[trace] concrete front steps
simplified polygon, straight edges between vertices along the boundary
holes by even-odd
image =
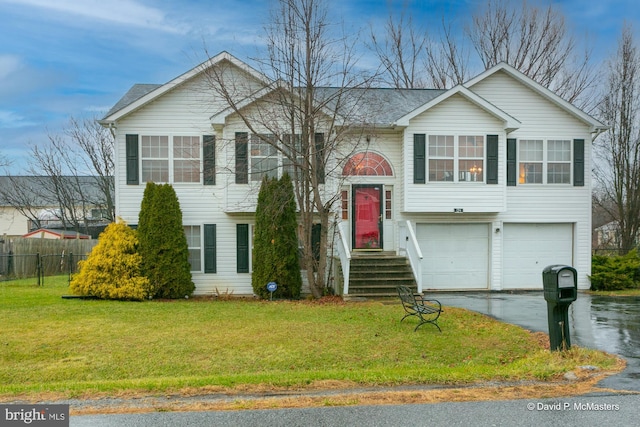
[[[407,257],[397,255],[393,252],[352,252],[350,267],[349,289],[346,298],[382,298],[398,296],[396,288],[399,285],[405,285],[416,292],[417,286]]]

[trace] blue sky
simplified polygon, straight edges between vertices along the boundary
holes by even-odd
[[[0,0],[0,153],[15,161],[10,173],[19,174],[23,171],[30,146],[47,143],[47,133],[59,133],[71,117],[102,116],[134,83],[164,83],[190,69],[205,59],[205,46],[211,55],[225,50],[243,60],[259,55],[263,44],[261,37],[273,1],[265,0]],[[555,4],[563,11],[578,40],[589,37],[596,58],[603,58],[614,50],[624,19],[633,24],[637,35],[640,24],[640,7],[635,0],[555,0]],[[327,0],[338,17],[351,29],[363,29],[367,35],[370,27],[381,27],[388,15],[388,2],[384,0]],[[415,21],[427,26],[438,25],[443,16],[454,24],[461,22],[482,0],[408,0],[409,7]]]

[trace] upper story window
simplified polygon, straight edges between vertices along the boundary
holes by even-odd
[[[312,166],[318,183],[324,183],[324,133],[316,133],[308,150],[303,150],[301,134],[294,134],[293,139],[291,134],[282,135],[280,140],[275,134],[249,134],[245,132],[236,132],[235,137],[235,184],[247,184],[251,181],[260,182],[265,176],[276,178],[287,172],[293,180],[299,179],[301,174],[309,172],[307,168]],[[313,163],[306,161],[306,153],[314,156]]]
[[[519,171],[518,184],[571,184],[571,165],[572,161],[571,144],[571,140],[519,140],[518,149],[518,159]]]
[[[275,137],[271,134],[266,134],[258,135],[252,134],[250,140],[250,160],[251,164],[250,169],[251,181],[262,181],[263,177],[267,176],[271,178],[278,178],[278,168],[279,158],[278,153],[275,147]]]
[[[169,182],[169,145],[167,136],[142,136],[141,141],[142,173],[142,182]]]
[[[143,182],[149,182],[200,183],[201,158],[201,145],[199,136],[175,136],[171,138],[165,135],[157,136],[141,135],[141,177]]]
[[[456,137],[452,135],[429,135],[427,154],[428,176],[430,182],[484,182],[484,167],[485,145],[483,136],[471,136],[463,135]]]
[[[197,136],[173,136],[173,153],[174,177],[173,182],[186,182],[195,183],[200,182],[200,138]]]

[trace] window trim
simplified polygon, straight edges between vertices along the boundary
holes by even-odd
[[[177,132],[167,133],[157,132],[151,133],[139,134],[139,144],[140,148],[138,160],[140,183],[153,182],[162,184],[165,183],[180,185],[203,185],[203,167],[204,155],[203,142],[204,138],[203,134],[191,132]],[[198,138],[198,158],[193,160],[198,162],[197,171],[198,181],[175,181],[175,160],[185,160],[185,158],[179,158],[174,156],[174,137],[194,137]],[[142,147],[143,139],[150,137],[166,137],[168,142],[168,155],[166,158],[154,157],[144,157]],[[145,171],[143,167],[143,161],[146,160],[166,160],[168,167],[168,181],[147,181],[145,175]]]
[[[193,269],[190,262],[190,273],[202,273],[204,265],[203,264],[203,254],[204,250],[203,241],[203,229],[202,225],[183,224],[183,229],[185,232],[189,254],[189,259],[191,259],[191,250],[198,250],[199,260],[199,269]],[[186,231],[187,227],[192,229],[197,227],[197,234],[192,234],[193,237],[197,235],[198,239],[199,246],[190,246],[190,240],[187,235]]]
[[[546,137],[544,138],[518,138],[516,141],[516,160],[515,164],[516,172],[516,184],[528,186],[548,186],[571,186],[575,185],[575,173],[576,169],[575,162],[575,154],[576,150],[574,146],[575,141],[570,138]],[[542,141],[542,160],[538,161],[529,161],[523,162],[522,158],[521,141]],[[542,177],[541,182],[525,182],[524,177],[521,173],[521,165],[524,163],[532,163],[541,164],[542,168],[541,173]],[[568,143],[569,151],[567,156],[567,160],[549,160],[549,141],[562,141]],[[569,165],[569,171],[567,172],[568,182],[549,182],[549,164],[562,164]]]
[[[273,137],[278,141],[274,134],[264,133],[235,132],[236,148],[236,167],[235,171],[236,177],[236,184],[246,184],[260,182],[265,173],[261,173],[259,179],[254,177],[253,170],[256,164],[253,159],[275,159],[277,163],[276,167],[265,172],[268,176],[280,178],[286,172],[290,172],[295,171],[294,164],[287,155],[290,146],[272,147],[274,153],[267,156],[256,156],[252,154],[253,149],[253,145],[263,137]],[[316,176],[318,184],[325,184],[324,158],[324,133],[320,132],[316,132],[309,148],[309,155],[315,154],[314,158],[316,171]],[[291,157],[296,157],[296,159],[304,160],[305,156],[300,149],[294,149],[290,154]],[[283,139],[290,138],[293,134],[298,140],[302,137],[300,133],[291,134],[287,133],[278,136]],[[296,176],[290,176],[294,182],[297,178]],[[277,173],[268,173],[274,171],[275,169]]]
[[[424,155],[425,169],[425,183],[434,184],[470,184],[474,185],[487,184],[487,148],[489,135],[478,132],[443,132],[439,133],[433,133],[425,134],[425,151]],[[453,167],[451,180],[430,180],[431,170],[430,160],[449,160],[453,163]],[[478,137],[482,138],[482,155],[474,157],[460,157],[460,139],[464,137]],[[453,138],[453,156],[430,155],[430,147],[431,137],[449,137]],[[479,174],[482,176],[482,180],[460,180],[460,161],[475,160],[482,163]]]

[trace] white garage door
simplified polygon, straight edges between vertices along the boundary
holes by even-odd
[[[503,249],[503,289],[542,289],[542,271],[547,265],[559,264],[572,265],[573,243],[573,224],[504,224]]]
[[[423,254],[423,289],[488,289],[489,241],[489,224],[417,224],[417,238]]]

